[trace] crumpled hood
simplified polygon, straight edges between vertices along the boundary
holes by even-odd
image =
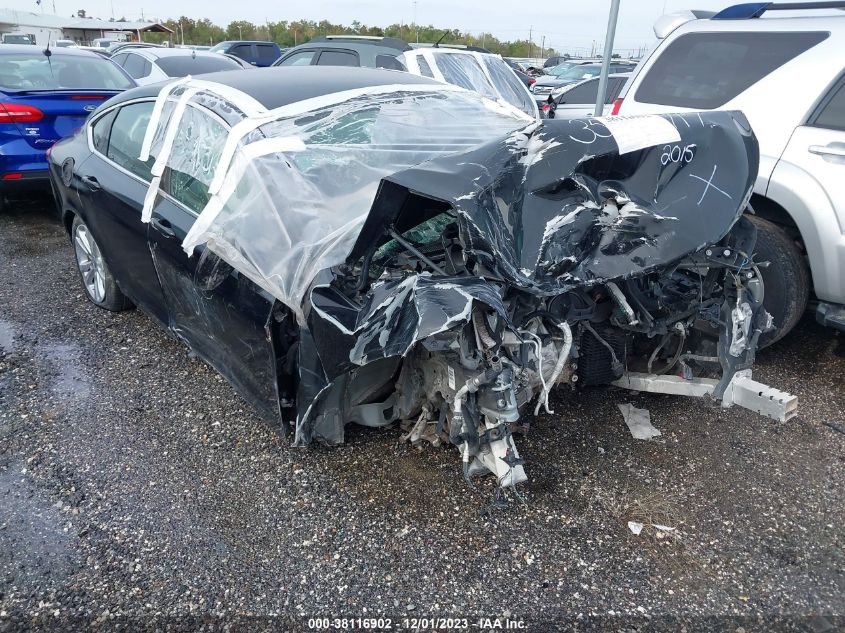
[[[746,206],[757,174],[759,155],[757,142],[744,115],[735,111],[690,114],[544,121],[463,154],[439,158],[384,179],[409,191],[448,203],[456,215],[466,248],[488,275],[540,294],[554,294],[600,281],[628,277],[671,262],[723,238]],[[382,187],[352,252],[351,260],[373,246],[374,236],[395,222],[398,205],[380,204],[379,197],[390,189]]]

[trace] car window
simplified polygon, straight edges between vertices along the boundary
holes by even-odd
[[[111,132],[108,142],[107,156],[117,164],[145,180],[150,182],[151,178],[150,171],[154,162],[153,156],[144,163],[138,159],[143,141],[154,103],[150,101],[145,101],[124,106],[119,109],[111,127]]]
[[[822,104],[811,125],[817,127],[841,131],[845,131],[845,81],[840,81],[838,86],[825,100]]]
[[[562,75],[576,64],[565,62],[553,67],[547,71],[547,74],[552,75],[550,76],[558,77]]]
[[[620,93],[628,78],[620,77],[616,78],[608,78],[608,85],[606,94],[605,103],[609,103],[616,99]]]
[[[157,65],[170,77],[184,77],[188,75],[194,75],[229,70],[241,70],[242,66],[235,61],[222,55],[217,54],[199,56],[185,55],[162,57],[157,60]]]
[[[300,51],[292,54],[282,60],[279,65],[284,66],[297,66],[310,65],[312,62],[316,51],[312,50],[307,50],[305,51]]]
[[[524,85],[514,72],[501,58],[491,55],[486,55],[481,57],[492,79],[494,85],[504,100],[521,110],[533,116],[535,115],[533,100],[524,88]]]
[[[233,55],[243,59],[248,62],[252,60],[252,49],[251,45],[247,44],[240,44],[232,47],[228,52]]]
[[[443,53],[435,56],[435,63],[443,75],[446,82],[477,92],[491,99],[499,98],[496,92],[490,83],[475,58],[469,55],[454,53]]]
[[[405,71],[406,69],[402,62],[392,55],[386,54],[378,54],[376,57],[376,67],[381,68]]]
[[[32,53],[7,54],[0,56],[0,88],[11,91],[26,90],[79,89],[102,90],[124,90],[136,85],[115,64],[99,56],[61,54],[54,52],[49,58],[39,49]]]
[[[427,61],[421,56],[417,56],[417,59],[421,75],[426,76],[424,77],[434,78],[434,75]]]
[[[134,78],[137,79],[143,78],[149,75],[151,71],[151,63],[146,59],[136,54],[128,53],[125,62],[122,64],[127,73]]]
[[[598,93],[598,79],[594,79],[585,82],[566,92],[560,98],[560,103],[571,104],[595,104]]]
[[[574,66],[561,74],[557,75],[558,78],[565,80],[570,80],[574,81],[582,79],[586,79],[591,77],[598,76],[601,70],[601,67],[597,65],[585,65],[587,64]]]
[[[123,67],[128,54],[129,53],[120,53],[115,55],[110,58],[113,62]]]
[[[259,44],[257,47],[257,54],[259,62],[264,65],[271,65],[279,56],[277,49],[271,45],[265,45]]]
[[[168,162],[169,166],[163,175],[163,189],[179,202],[196,213],[202,211],[209,199],[208,187],[228,135],[228,128],[219,120],[198,108],[189,107],[185,111],[174,142],[174,149]]]
[[[679,36],[667,46],[648,70],[634,97],[640,102],[700,109],[711,109],[720,107],[781,66],[828,37],[829,33],[817,32],[725,32],[721,33],[691,33]]]
[[[359,61],[358,54],[350,51],[332,50],[323,50],[320,55],[317,64],[327,66],[359,66]]]
[[[96,151],[104,155],[108,154],[107,153],[109,137],[113,121],[118,109],[114,109],[105,115],[97,119],[91,126],[91,134],[94,147]]]

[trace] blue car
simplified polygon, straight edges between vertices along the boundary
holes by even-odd
[[[106,100],[136,84],[122,69],[108,60],[90,52],[67,48],[54,48],[48,51],[40,47],[21,45],[2,45],[0,49],[0,205],[7,194],[36,189],[49,190],[47,151],[57,141],[71,135],[83,125],[88,115]]]

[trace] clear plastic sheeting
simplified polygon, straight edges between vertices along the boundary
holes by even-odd
[[[182,244],[189,255],[202,243],[294,311],[303,320],[303,299],[319,272],[343,262],[358,235],[383,178],[436,157],[461,152],[526,126],[526,118],[471,93],[449,86],[404,86],[338,93],[301,103],[243,118],[229,131],[218,116],[195,106],[213,87],[195,87],[188,81],[169,94],[150,144],[152,154],[159,157],[153,169],[153,177],[161,177],[166,167],[194,179],[211,191],[197,221]],[[151,209],[158,183],[154,182],[148,202]],[[229,157],[227,143],[234,148]]]
[[[538,118],[539,113],[533,97],[522,82],[499,55],[469,51],[432,47],[403,52],[401,58],[411,73],[434,78],[440,81],[474,91],[504,106],[510,106],[533,118]]]
[[[436,63],[447,82],[460,86],[469,90],[474,90],[491,99],[498,99],[498,94],[487,78],[477,61],[471,56],[455,53],[443,53],[435,56]]]
[[[482,60],[487,69],[493,83],[503,98],[523,111],[532,113],[534,106],[534,101],[520,80],[507,64],[499,56],[483,55]]]

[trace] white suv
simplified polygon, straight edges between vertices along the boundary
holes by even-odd
[[[743,111],[750,122],[760,143],[760,167],[751,202],[758,231],[757,260],[771,262],[762,272],[766,290],[765,306],[774,316],[777,329],[768,339],[769,344],[786,334],[795,325],[807,306],[811,286],[818,300],[817,317],[823,323],[845,331],[845,167],[845,15],[821,15],[815,8],[845,7],[845,2],[807,3],[797,17],[771,11],[787,7],[773,3],[733,6],[719,13],[690,11],[664,16],[655,23],[655,34],[662,40],[640,64],[615,103],[613,113],[621,115],[718,109]]]

